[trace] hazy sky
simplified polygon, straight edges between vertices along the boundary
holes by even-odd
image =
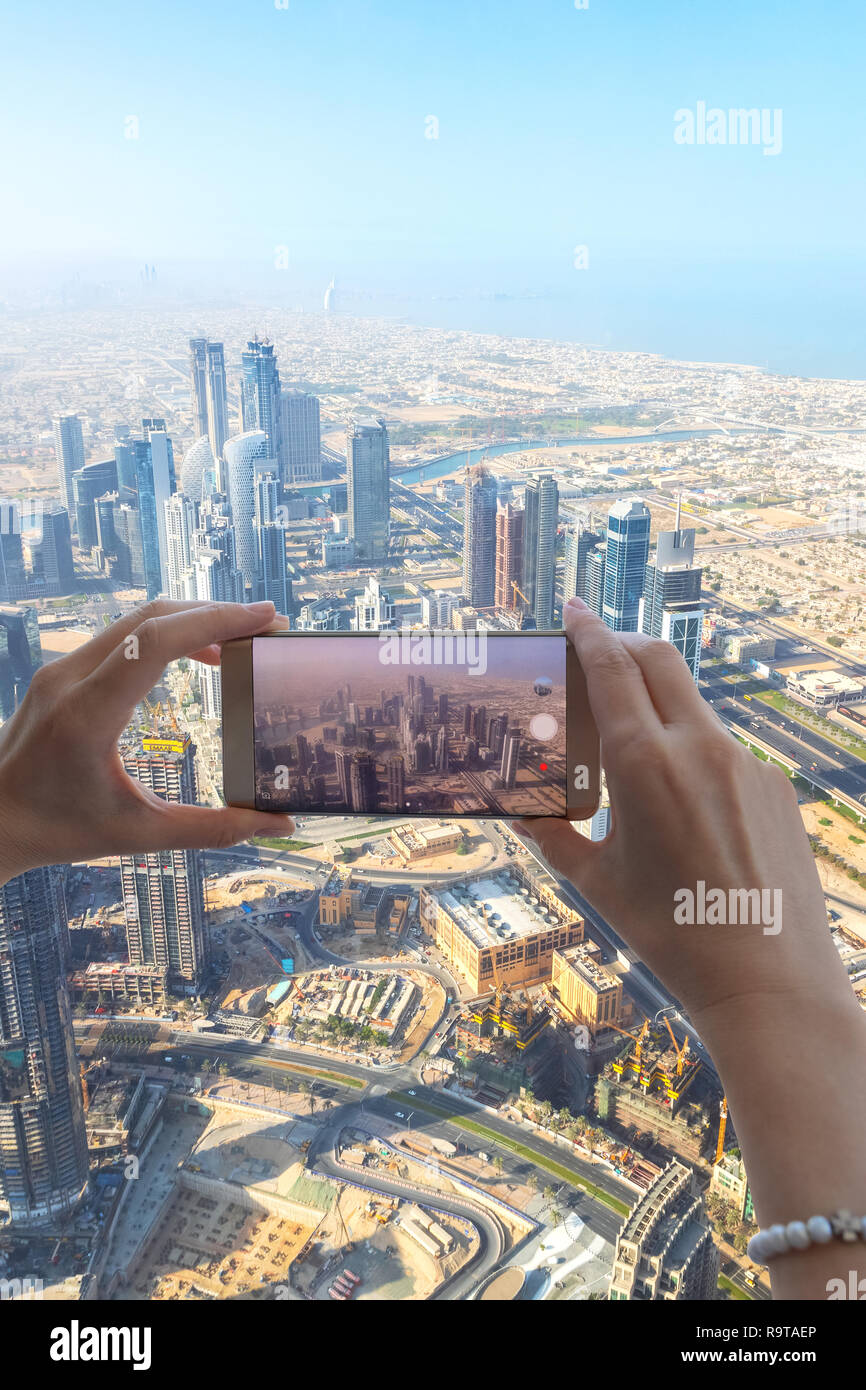
[[[586,11],[567,0],[288,0],[286,10],[267,0],[156,0],[137,5],[50,1],[16,8],[0,46],[4,160],[0,254],[33,267],[120,261],[244,262],[271,272],[277,247],[289,247],[288,285],[329,277],[382,291],[544,288],[604,297],[605,312],[616,321],[617,300],[658,293],[676,314],[679,299],[739,295],[746,315],[760,286],[765,316],[800,294],[828,307],[809,331],[833,331],[833,313],[863,291],[861,251],[866,214],[862,154],[866,139],[862,68],[866,23],[862,0],[653,0],[590,0]],[[674,112],[702,101],[709,107],[782,109],[782,153],[767,157],[761,148],[674,143]],[[590,271],[574,269],[574,247],[588,247]],[[426,139],[430,116],[438,120],[438,139]]]

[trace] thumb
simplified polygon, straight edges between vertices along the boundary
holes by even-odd
[[[160,826],[161,848],[226,848],[256,836],[289,837],[294,831],[296,825],[290,816],[233,807],[218,809],[173,805]]]
[[[534,818],[528,821],[519,821],[515,827],[519,833],[535,843],[545,860],[581,892],[602,845],[592,841],[578,831],[571,821],[558,818]]]

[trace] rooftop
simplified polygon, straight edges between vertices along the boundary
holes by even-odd
[[[458,884],[438,895],[439,902],[477,946],[485,948],[553,929],[563,925],[574,917],[563,907],[556,913],[531,886],[516,875],[504,872],[464,884]]]

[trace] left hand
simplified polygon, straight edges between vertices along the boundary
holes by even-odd
[[[290,836],[295,828],[289,816],[237,808],[213,809],[165,802],[124,771],[117,745],[139,702],[160,679],[168,663],[186,655],[215,666],[219,662],[221,641],[251,636],[276,625],[273,604],[195,603],[157,599],[112,625],[78,650],[37,670],[21,706],[0,731],[0,883],[38,865],[73,862],[115,854],[179,848],[225,848],[255,835]]]

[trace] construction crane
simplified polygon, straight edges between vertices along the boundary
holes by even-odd
[[[141,703],[144,707],[151,721],[154,732],[158,730],[158,722],[161,712],[161,706],[158,702],[153,704],[147,697],[143,697]]]
[[[727,1116],[727,1103],[726,1096],[723,1095],[720,1107],[719,1126],[715,1156],[713,1161],[714,1165],[718,1163],[723,1155]]]
[[[646,1018],[637,1035],[633,1032],[628,1031],[609,1021],[605,1022],[605,1026],[609,1027],[629,1038],[635,1044],[634,1053],[636,1062],[640,1062],[641,1058],[643,1045],[650,1027],[650,1020]]]
[[[676,1055],[676,1074],[678,1078],[682,1076],[684,1063],[688,1056],[688,1049],[689,1039],[687,1035],[681,1047],[676,1038],[668,1018],[665,1016],[663,1020],[671,1039]]]
[[[512,596],[512,600],[514,600],[514,594],[519,595],[523,602],[524,606],[524,611],[528,612],[531,606],[526,594],[521,590],[516,581],[512,581],[511,584]],[[513,607],[518,606],[513,601]]]

